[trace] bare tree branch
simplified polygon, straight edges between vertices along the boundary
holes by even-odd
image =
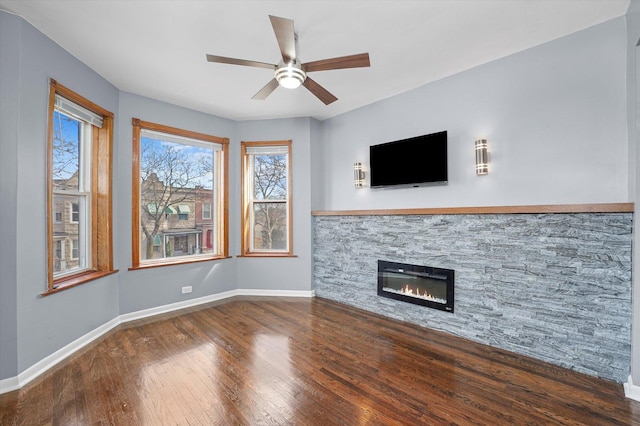
[[[166,215],[175,212],[174,206],[184,203],[195,202],[196,187],[202,187],[204,183],[208,189],[212,187],[211,179],[213,163],[213,149],[208,156],[191,153],[179,144],[143,139],[141,146],[140,166],[141,186],[141,226],[147,242],[146,253],[147,259],[153,258],[153,240],[159,232]]]
[[[254,205],[254,226],[260,230],[263,249],[282,249],[286,247],[286,235],[287,231],[286,210],[287,186],[287,160],[284,154],[270,154],[266,155],[254,155],[254,196],[256,201]]]

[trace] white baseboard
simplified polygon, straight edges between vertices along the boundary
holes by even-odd
[[[0,380],[0,394],[6,393],[15,390],[19,389],[21,387],[19,383],[17,375],[16,377],[12,377],[5,379]]]
[[[640,386],[633,385],[633,381],[631,375],[630,375],[627,382],[623,384],[625,395],[628,398],[633,400],[640,401]]]
[[[160,306],[121,315],[119,318],[122,323],[145,318],[165,313],[171,312],[212,302],[227,299],[236,296],[256,296],[279,297],[315,297],[315,291],[273,290],[247,289],[238,289],[221,293]]]
[[[57,364],[95,340],[99,338],[120,324],[161,314],[175,311],[236,296],[298,297],[315,297],[315,291],[300,291],[245,289],[238,289],[208,296],[183,301],[120,315],[77,339],[31,366],[16,376],[0,380],[0,394],[5,393],[19,389],[53,367]]]
[[[235,296],[236,290],[221,293],[198,298],[191,299],[183,301],[142,310],[120,315],[120,319],[121,323],[124,323],[157,315],[191,307],[215,301],[221,300]]]
[[[71,355],[103,335],[115,327],[120,323],[119,317],[117,317],[91,331],[70,343],[48,356],[34,364],[22,372],[16,377],[11,378],[0,381],[0,394],[15,390],[20,388]]]
[[[237,296],[257,296],[280,297],[315,297],[315,290],[307,291],[283,290],[271,290],[249,289],[239,289],[235,291]]]

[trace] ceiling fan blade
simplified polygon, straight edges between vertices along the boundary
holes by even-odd
[[[257,100],[264,100],[279,86],[278,81],[274,78],[270,81],[252,97],[252,99]]]
[[[229,64],[246,66],[264,68],[272,69],[272,70],[276,68],[276,65],[262,62],[247,60],[232,58],[225,57],[207,54],[207,61],[212,62]]]
[[[351,68],[366,67],[370,66],[369,53],[361,53],[363,54],[358,54],[315,61],[302,64],[303,69],[308,73],[309,72],[329,70]]]
[[[277,40],[282,56],[284,63],[295,62],[297,57],[296,53],[294,24],[293,20],[269,15]]]
[[[316,82],[307,76],[307,77],[303,83],[304,88],[305,87],[326,105],[330,104],[337,100],[337,98]]]

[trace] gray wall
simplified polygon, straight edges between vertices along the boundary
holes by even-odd
[[[0,224],[2,237],[8,237],[2,249],[3,268],[0,277],[2,292],[2,344],[0,364],[1,378],[14,376],[70,342],[118,316],[118,297],[117,276],[113,275],[80,287],[46,297],[38,297],[46,288],[47,277],[46,244],[46,150],[48,87],[50,77],[112,112],[118,112],[118,90],[20,18],[1,12],[2,25],[2,109],[2,168],[3,219]],[[4,304],[15,304],[6,309]],[[117,143],[113,151],[118,154]],[[12,62],[7,69],[7,60]],[[6,108],[12,110],[5,115]]]
[[[295,257],[279,258],[237,258],[238,266],[238,288],[242,289],[311,291],[311,193],[310,168],[312,128],[312,120],[308,118],[256,121],[238,123],[238,141],[292,140],[293,253]],[[235,180],[238,184],[236,194],[240,194],[240,170],[236,171]],[[238,249],[237,254],[240,254],[240,234],[236,242]],[[239,165],[239,154],[234,159]],[[238,209],[237,214],[238,221],[241,213]]]
[[[19,92],[19,80],[20,36],[22,20],[8,14],[0,13],[0,200],[0,235],[3,241],[3,248],[0,255],[0,379],[16,376],[18,372],[17,353],[17,251],[13,248],[17,247],[18,238],[17,229],[17,183],[18,129],[15,124],[18,120]]]
[[[626,33],[624,16],[540,46],[509,56],[325,121],[323,125],[324,139],[322,143],[323,181],[321,209],[333,210],[463,206],[627,202],[630,198],[628,186],[628,153],[626,118]],[[355,189],[352,183],[353,163],[360,160],[368,167],[368,149],[370,145],[442,130],[449,131],[449,182],[447,186],[381,190]],[[489,175],[477,177],[474,170],[474,141],[482,137],[488,139],[491,158]]]
[[[633,0],[625,17],[627,25],[627,121],[628,125],[630,174],[629,185],[631,199],[635,201],[640,200],[640,170],[637,166],[640,162],[640,152],[637,148],[640,119],[638,115],[638,103],[640,99],[640,67],[637,66],[640,59],[640,22],[640,1]],[[640,250],[634,250],[633,259],[633,304],[634,308],[632,334],[632,349],[631,374],[632,382],[637,386],[640,382],[640,271],[638,267],[640,263]],[[640,247],[640,234],[634,226],[634,247]]]
[[[119,166],[116,182],[118,187],[116,212],[119,218],[119,227],[113,227],[120,243],[117,248],[116,253],[120,267],[119,280],[120,285],[119,300],[121,314],[128,313],[232,290],[236,288],[235,259],[227,259],[211,262],[203,262],[186,265],[162,267],[129,271],[132,262],[131,223],[132,175],[131,167],[132,143],[132,128],[131,119],[134,117],[142,120],[231,139],[229,166],[231,175],[239,167],[238,152],[235,148],[236,122],[175,106],[126,92],[121,92],[118,110],[120,121],[118,132],[120,149],[116,162]],[[233,255],[234,242],[238,233],[238,216],[230,213],[230,250]],[[181,286],[192,286],[193,292],[189,294],[181,294]],[[233,185],[230,189],[230,195],[234,192]]]
[[[320,210],[325,205],[324,188],[324,171],[326,167],[324,160],[324,146],[323,142],[324,138],[324,130],[323,123],[314,120],[312,123],[312,131],[311,150],[310,154],[311,158],[310,165],[310,174],[312,191],[311,196],[311,206],[312,210]]]

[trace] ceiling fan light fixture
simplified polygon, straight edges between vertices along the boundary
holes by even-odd
[[[282,64],[276,68],[275,73],[275,77],[279,85],[285,88],[292,89],[298,88],[304,82],[306,78],[306,74],[300,65],[296,63],[292,62],[290,63]]]

